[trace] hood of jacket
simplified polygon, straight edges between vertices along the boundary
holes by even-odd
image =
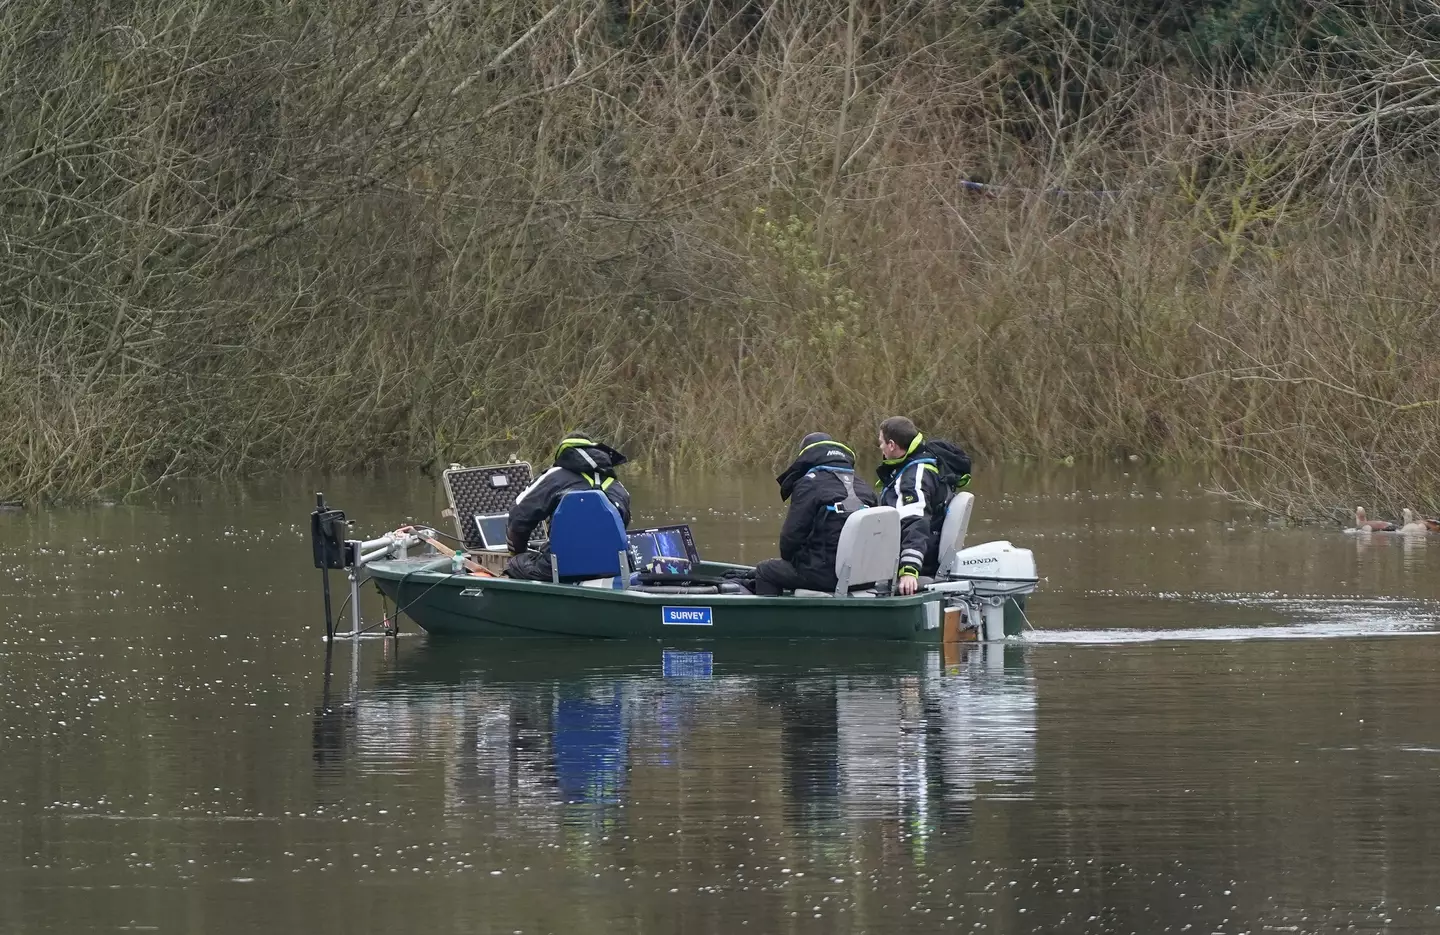
[[[555,466],[581,474],[598,474],[612,477],[614,469],[627,461],[626,457],[616,449],[583,436],[569,436],[561,441],[557,447],[554,459]]]
[[[776,479],[779,484],[782,501],[788,501],[796,484],[806,473],[817,467],[827,467],[853,470],[855,461],[853,452],[843,444],[832,439],[815,442],[806,446],[800,450],[795,459]]]

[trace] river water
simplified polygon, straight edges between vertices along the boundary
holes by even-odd
[[[308,563],[307,518],[317,486],[373,535],[408,518],[437,522],[443,500],[424,478],[299,478],[173,490],[151,505],[0,515],[0,589],[8,617],[0,650],[0,932],[990,932],[1440,932],[1440,539],[1358,538],[1332,530],[1272,528],[1182,477],[1155,474],[1113,469],[982,472],[971,542],[1004,537],[1034,548],[1044,581],[1023,640],[946,657],[933,650],[878,646],[432,643],[409,627],[399,639],[323,645],[318,574]],[[630,477],[638,523],[690,521],[704,555],[752,561],[770,555],[781,515],[773,480]]]

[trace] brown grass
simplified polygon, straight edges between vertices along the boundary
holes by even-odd
[[[1302,54],[1254,87],[1236,88],[1114,58],[1102,67],[1058,29],[1048,56],[1052,86],[1083,84],[1085,106],[1022,89],[1021,66],[988,43],[982,10],[773,0],[755,17],[714,6],[483,5],[453,0],[351,4],[123,4],[98,21],[66,0],[0,6],[0,104],[13,131],[0,154],[7,217],[0,275],[0,500],[136,492],[166,476],[486,459],[539,448],[570,425],[590,425],[652,462],[770,466],[811,427],[867,440],[876,418],[899,411],[991,458],[1135,454],[1210,464],[1237,492],[1298,518],[1341,513],[1357,496],[1378,507],[1440,508],[1436,341],[1436,115],[1424,82],[1440,54],[1398,28],[1369,36],[1370,64],[1345,76],[1321,75]],[[992,197],[962,190],[963,177],[997,181]]]

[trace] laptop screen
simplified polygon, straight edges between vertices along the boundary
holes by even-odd
[[[506,547],[506,531],[508,520],[508,512],[497,514],[475,514],[474,521],[480,538],[486,549],[502,549]]]
[[[699,564],[700,558],[689,525],[680,524],[627,532],[632,568],[646,568],[656,559],[686,559],[692,564]]]

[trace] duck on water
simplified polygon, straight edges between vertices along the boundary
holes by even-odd
[[[1421,535],[1431,533],[1440,533],[1440,520],[1424,518],[1408,507],[1402,510],[1402,521],[1400,525],[1386,520],[1369,520],[1363,507],[1356,506],[1355,511],[1355,527],[1343,530],[1348,533],[1368,534],[1377,532],[1396,533],[1411,535]]]
[[[1430,519],[1421,517],[1408,507],[1402,510],[1402,517],[1403,523],[1398,531],[1405,534],[1420,535],[1436,532],[1440,532],[1440,520]]]
[[[1363,506],[1356,506],[1355,511],[1355,526],[1352,532],[1364,533],[1379,532],[1395,532],[1399,529],[1395,523],[1382,520],[1368,520]]]

